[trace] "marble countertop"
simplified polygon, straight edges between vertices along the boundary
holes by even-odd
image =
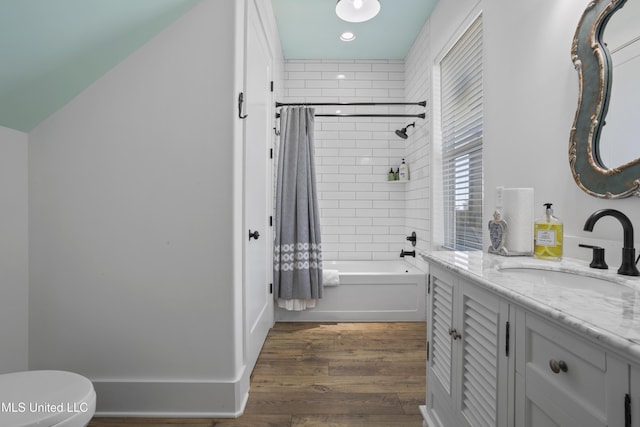
[[[534,259],[530,257],[505,257],[482,252],[444,251],[429,251],[419,253],[426,262],[437,265],[458,274],[511,301],[544,317],[553,319],[578,332],[585,334],[635,362],[640,363],[640,277],[629,277],[616,274],[617,266],[610,266],[608,270],[589,269],[587,262],[565,258],[560,262]],[[557,281],[549,280],[543,271],[536,275],[537,270],[552,270],[580,275],[586,278],[580,283],[558,285]],[[509,271],[510,268],[527,268],[533,274],[522,276]],[[596,278],[603,281],[599,282],[588,278]]]

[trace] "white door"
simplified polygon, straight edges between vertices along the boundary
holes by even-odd
[[[273,296],[270,290],[272,279],[272,234],[269,223],[269,216],[271,212],[272,169],[269,151],[272,134],[269,124],[273,119],[274,110],[270,88],[272,76],[272,60],[266,36],[254,0],[248,0],[247,8],[245,75],[245,107],[244,112],[247,116],[244,120],[244,222],[246,227],[244,254],[244,308],[245,362],[247,369],[252,370],[268,333],[274,322]],[[248,234],[257,232],[252,238]]]

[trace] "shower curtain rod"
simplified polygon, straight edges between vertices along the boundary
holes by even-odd
[[[416,105],[426,107],[426,101],[419,102],[347,102],[325,103],[316,103],[312,102],[308,103],[304,102],[292,103],[284,103],[276,102],[275,104],[276,108],[287,106],[375,106],[382,105],[389,106],[412,105]],[[331,113],[327,114],[323,113],[315,114],[316,117],[392,117],[415,118],[420,118],[424,119],[426,117],[425,113],[415,114],[373,114],[355,113]],[[280,118],[280,113],[276,113],[276,118]]]
[[[325,103],[316,103],[312,102],[310,103],[304,102],[288,103],[284,103],[276,102],[275,104],[276,108],[287,106],[366,106],[389,105],[417,105],[421,106],[426,107],[426,101],[422,101],[420,102],[347,102]]]
[[[336,113],[330,114],[320,113],[313,116],[318,117],[383,117],[392,118],[418,118],[425,119],[426,116],[425,113],[415,114],[362,114],[340,113]],[[276,113],[276,118],[280,118],[280,113]]]

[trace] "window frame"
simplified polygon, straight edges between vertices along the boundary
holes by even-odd
[[[482,153],[484,131],[483,120],[483,51],[482,47],[483,31],[482,13],[477,13],[457,35],[434,63],[434,79],[433,83],[434,99],[434,179],[433,203],[434,221],[434,242],[440,243],[445,249],[458,250],[483,250],[483,190],[484,183]],[[458,77],[473,77],[471,89],[479,92],[470,94],[467,105],[462,97],[445,99],[457,91],[444,86],[450,82],[449,72],[451,63]],[[450,112],[446,103],[455,104],[457,99],[460,106],[455,108],[457,114],[471,116],[463,117],[465,125],[453,129],[463,130],[462,134],[450,137],[447,120],[454,120],[447,116]],[[459,163],[458,178],[463,180],[456,185],[455,167],[450,166],[466,156],[472,163],[472,173],[465,182],[462,174],[464,168]],[[471,67],[467,67],[467,61],[475,61]],[[465,209],[461,201],[466,201],[467,205]],[[443,80],[443,61],[445,63]],[[446,180],[449,173],[450,181]],[[465,130],[471,133],[465,135]]]

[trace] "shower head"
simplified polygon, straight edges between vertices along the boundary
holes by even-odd
[[[415,126],[415,122],[412,123],[401,129],[397,130],[395,130],[395,134],[401,138],[403,139],[407,139],[408,137],[407,133],[406,133],[408,128],[413,126],[414,128]]]
[[[403,139],[407,139],[408,137],[408,135],[406,133],[406,128],[401,129],[403,130],[395,130],[395,134],[401,138]]]

